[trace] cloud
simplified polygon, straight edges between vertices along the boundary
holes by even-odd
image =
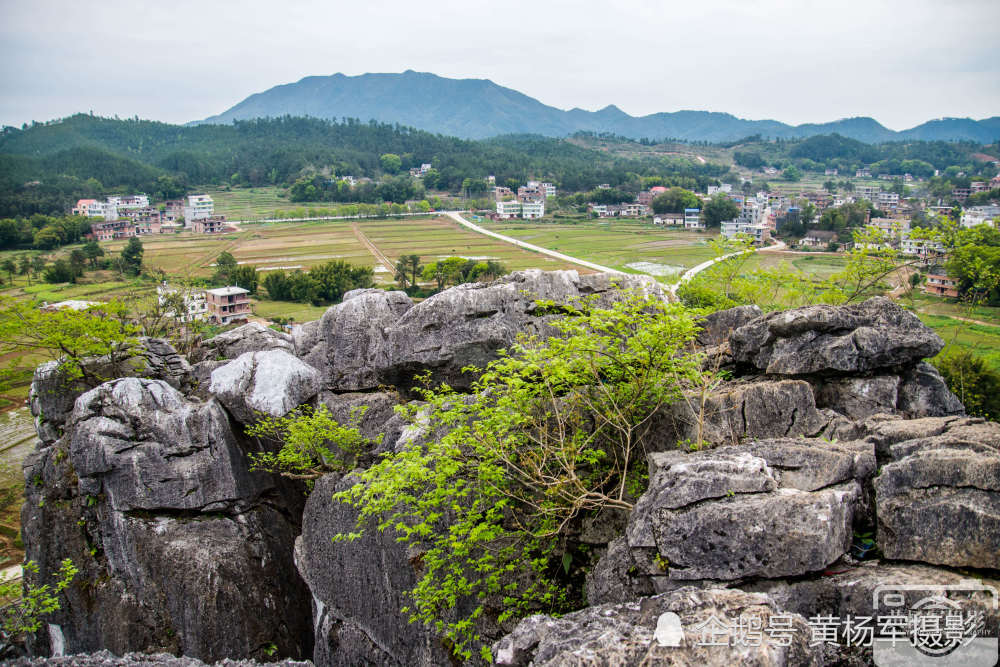
[[[943,115],[987,117],[1000,111],[1000,48],[991,32],[1000,18],[1000,2],[967,0],[951,3],[847,0],[836,3],[796,0],[657,2],[626,0],[620,3],[512,0],[505,3],[371,1],[364,3],[230,1],[198,2],[191,0],[86,3],[38,0],[31,3],[8,3],[0,33],[0,122],[7,124],[49,119],[80,111],[182,122],[216,114],[255,92],[305,76],[413,69],[454,77],[488,78],[560,108],[599,108],[611,103],[634,115],[682,109],[725,111],[747,118],[772,118],[793,123],[825,121],[847,116],[870,115],[897,130]]]

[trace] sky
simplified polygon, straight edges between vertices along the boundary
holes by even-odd
[[[251,94],[307,76],[417,70],[455,78],[486,78],[556,107],[595,110],[613,103],[631,115],[688,109],[728,112],[747,119],[773,119],[794,124],[868,115],[896,131],[942,116],[982,118],[1000,115],[1000,0],[696,0],[676,1],[514,0],[492,3],[470,0],[367,0],[345,1],[201,0],[73,0],[0,0],[0,126],[50,120],[81,112],[182,123],[220,113]]]

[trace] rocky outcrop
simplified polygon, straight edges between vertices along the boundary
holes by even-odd
[[[649,562],[644,571],[657,589],[669,589],[681,581],[704,580],[728,581],[751,577],[771,578],[801,575],[821,570],[847,552],[850,545],[855,511],[862,494],[858,480],[874,471],[874,452],[851,446],[827,448],[824,443],[797,439],[760,442],[688,454],[680,451],[650,454],[650,486],[637,502],[629,518],[625,536],[635,562]],[[598,566],[592,576],[607,579],[610,562]],[[590,585],[605,588],[614,588],[605,581]]]
[[[435,295],[408,310],[387,329],[381,365],[375,370],[382,384],[404,387],[412,386],[416,376],[429,371],[433,381],[446,383],[456,388],[467,389],[476,377],[462,370],[467,366],[483,367],[497,356],[497,351],[510,346],[520,334],[546,336],[555,332],[546,324],[560,313],[559,306],[584,297],[593,296],[606,304],[623,297],[623,289],[634,289],[666,298],[660,285],[650,277],[601,274],[580,275],[575,271],[542,272],[536,269],[514,273],[490,284],[468,284],[455,287]],[[555,306],[539,306],[537,301],[555,301]]]
[[[959,422],[950,424],[938,435],[901,441],[888,446],[889,459],[874,482],[876,496],[879,546],[886,557],[960,567],[995,568],[1000,564],[1000,424]]]
[[[734,360],[770,374],[791,375],[861,373],[878,369],[911,365],[938,353],[944,345],[943,341],[915,317],[885,297],[874,297],[861,304],[841,307],[818,305],[769,314],[737,329],[729,339]]]
[[[701,443],[712,445],[734,444],[749,438],[768,438],[788,436],[816,435],[828,422],[817,410],[812,389],[808,383],[800,380],[770,381],[766,380],[727,384],[703,396],[693,393],[659,411],[650,439],[652,449],[663,451]]]
[[[333,494],[352,485],[355,480],[328,474],[319,480],[307,503],[300,537],[296,544],[296,563],[312,594],[316,640],[314,660],[320,666],[345,666],[363,664],[410,666],[449,664],[449,653],[439,637],[418,623],[411,623],[398,611],[409,603],[407,593],[417,582],[415,554],[408,553],[406,546],[396,541],[393,531],[365,530],[359,540],[334,542],[331,537],[357,531],[357,511],[345,504],[333,499]]]
[[[673,592],[624,603],[593,606],[558,618],[539,615],[523,619],[513,632],[493,646],[495,664],[543,667],[575,665],[641,665],[664,664],[727,667],[731,665],[794,666],[823,664],[821,647],[809,645],[810,630],[803,617],[781,611],[768,596],[731,590],[682,588]],[[757,637],[741,645],[736,642],[736,631],[721,632],[719,624],[735,624],[741,617],[754,619]],[[785,630],[778,634],[763,631],[775,616],[782,616]],[[725,643],[725,647],[709,645],[712,640]]]
[[[387,328],[396,323],[413,305],[408,296],[400,291],[388,292],[374,289],[348,291],[342,303],[327,310],[316,329],[302,336],[299,343],[299,355],[309,364],[322,371],[325,387],[330,390],[349,392],[377,389],[380,384],[376,369],[385,365],[385,358],[388,351],[385,344]],[[308,342],[304,336],[312,337]]]
[[[391,530],[366,529],[356,541],[332,541],[334,535],[356,531],[357,510],[332,499],[358,478],[334,473],[318,479],[306,502],[305,487],[250,469],[248,456],[262,446],[243,434],[258,413],[281,416],[303,404],[326,407],[341,424],[352,420],[373,445],[357,459],[359,466],[439,437],[419,402],[398,413],[421,373],[465,391],[476,377],[462,368],[486,365],[521,334],[547,336],[570,302],[591,295],[604,305],[624,297],[622,286],[665,297],[655,282],[637,277],[525,271],[485,285],[460,285],[415,305],[403,293],[360,289],[291,336],[252,323],[201,343],[187,360],[162,341],[148,340],[116,380],[95,387],[67,382],[49,365],[38,368],[31,399],[42,444],[25,464],[24,546],[44,575],[69,556],[83,571],[35,649],[164,651],[209,661],[227,657],[311,656],[319,665],[436,665],[455,660],[442,636],[399,613],[421,572],[421,552],[397,542]],[[490,598],[476,630],[500,664],[865,664],[866,657],[810,646],[801,615],[871,613],[871,599],[880,584],[929,581],[951,585],[964,575],[947,568],[977,568],[988,585],[1000,559],[1000,426],[967,417],[934,368],[920,360],[940,348],[940,340],[914,317],[883,298],[848,307],[817,306],[764,315],[753,306],[706,315],[696,343],[710,369],[723,365],[729,374],[711,390],[662,408],[642,431],[650,480],[630,511],[582,512],[565,535],[575,551],[565,573],[578,591],[585,571],[587,607],[558,619],[536,615],[514,626],[497,622],[504,605]],[[786,616],[796,632],[790,641],[708,648],[692,640],[711,616],[732,621],[748,610],[765,618]],[[676,648],[661,645],[678,634],[660,623],[665,614],[675,614],[685,637]],[[854,558],[880,552],[886,559],[874,566]],[[859,550],[859,534],[875,540]]]
[[[258,414],[280,418],[318,394],[322,381],[320,373],[283,349],[260,352],[246,352],[234,360],[213,370],[209,389],[240,423],[251,424],[256,420]]]
[[[103,650],[93,653],[51,657],[47,658],[21,658],[5,663],[10,667],[187,667],[206,667],[206,664],[213,664],[222,667],[310,667],[312,663],[308,661],[285,660],[278,662],[260,662],[253,660],[232,660],[228,659],[214,663],[208,663],[189,657],[178,657],[165,653],[150,654],[146,653],[130,653],[123,655],[115,655],[109,651]]]
[[[116,653],[156,649],[177,652],[210,661],[231,657],[262,657],[272,644],[283,655],[302,656],[311,653],[311,625],[308,610],[308,592],[292,565],[291,551],[301,509],[298,490],[286,488],[272,476],[248,471],[247,446],[231,431],[227,417],[219,402],[192,403],[164,381],[127,378],[102,385],[80,396],[66,424],[66,436],[35,453],[25,462],[26,501],[22,517],[27,558],[38,562],[43,573],[55,572],[61,559],[70,557],[80,569],[79,583],[67,590],[64,607],[49,619],[62,647],[71,653],[106,648]]]
[[[273,350],[283,350],[290,353],[294,353],[295,348],[293,339],[291,335],[271,329],[257,322],[252,322],[222,333],[210,339],[203,341],[191,352],[190,358],[191,364],[207,360],[214,361],[232,360],[246,353]]]

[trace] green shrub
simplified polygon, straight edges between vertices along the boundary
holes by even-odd
[[[704,385],[710,376],[701,370],[702,358],[689,349],[697,330],[693,314],[683,307],[635,294],[607,308],[590,298],[568,306],[539,302],[539,311],[567,313],[551,323],[561,335],[546,339],[525,336],[486,368],[470,394],[459,394],[443,386],[422,390],[426,404],[409,410],[407,415],[434,436],[428,442],[385,457],[361,475],[361,483],[335,496],[360,510],[358,531],[370,525],[395,532],[399,540],[421,551],[417,584],[411,592],[410,620],[424,622],[453,642],[457,654],[467,659],[480,639],[475,626],[488,604],[505,621],[537,612],[562,612],[583,606],[581,572],[573,567],[574,555],[584,553],[574,537],[584,516],[612,509],[629,510],[647,483],[646,449],[654,414],[663,406]],[[336,536],[342,540],[360,537],[357,532]]]

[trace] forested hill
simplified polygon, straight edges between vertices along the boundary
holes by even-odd
[[[721,142],[757,134],[767,138],[799,138],[833,133],[870,143],[907,140],[946,141],[966,140],[989,144],[1000,138],[1000,116],[981,120],[954,118],[933,120],[898,133],[865,116],[824,123],[794,126],[772,120],[745,120],[727,113],[688,110],[634,117],[611,105],[593,113],[577,108],[567,112],[485,79],[452,79],[409,70],[401,73],[313,76],[251,95],[228,110],[200,122],[227,124],[234,120],[290,115],[332,119],[347,117],[401,124],[448,135],[476,139],[521,132],[561,138],[580,131],[614,134],[635,139],[645,138]]]
[[[393,125],[353,120],[338,122],[304,118],[283,118],[235,122],[230,125],[176,126],[152,121],[107,119],[82,115],[19,129],[7,127],[0,134],[0,216],[64,212],[75,198],[99,195],[106,188],[137,189],[157,197],[179,197],[187,188],[212,183],[231,183],[243,185],[287,185],[307,173],[377,177],[385,175],[379,157],[389,152],[401,157],[401,171],[425,163],[434,164],[436,187],[458,191],[464,179],[495,175],[499,182],[532,178],[550,179],[571,190],[586,189],[601,183],[617,184],[639,176],[669,176],[688,179],[691,188],[727,174],[728,167],[659,156],[617,157],[563,140],[534,136],[510,136],[484,141],[469,141]]]

